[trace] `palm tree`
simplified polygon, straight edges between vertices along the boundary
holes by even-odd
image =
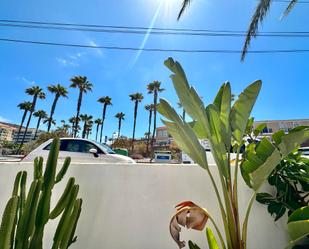
[[[97,141],[97,138],[100,125],[102,125],[102,119],[99,118],[97,119],[93,122],[97,125],[96,128],[96,136],[95,140]]]
[[[50,121],[51,119],[52,121],[55,110],[57,102],[60,97],[65,97],[67,98],[68,91],[67,90],[64,86],[62,86],[59,84],[55,85],[52,85],[48,86],[48,90],[52,93],[56,95],[55,96],[51,109],[50,114]],[[48,125],[47,132],[49,132],[51,127],[51,122],[48,122]]]
[[[93,121],[91,119],[88,123],[87,121],[86,132],[86,137],[88,140],[88,138],[91,133],[93,125]]]
[[[34,112],[36,104],[38,98],[41,99],[45,99],[45,94],[43,91],[43,89],[38,86],[34,86],[30,88],[27,88],[25,92],[29,95],[32,96],[33,96],[33,98],[30,111],[30,115],[29,115],[28,119],[24,132],[22,140],[20,146],[18,150],[18,154],[24,143],[25,137],[27,133],[28,127],[29,127],[33,112]]]
[[[71,127],[71,132],[72,130],[71,135],[72,137],[74,134],[74,129],[76,121],[76,116],[72,116],[74,117],[69,118],[68,122],[72,124]],[[80,118],[79,119],[80,121]]]
[[[120,137],[120,133],[122,120],[124,120],[124,118],[125,114],[121,112],[117,113],[115,116],[118,120],[118,139]]]
[[[243,48],[241,59],[242,61],[244,60],[248,50],[251,40],[252,37],[256,37],[258,31],[259,23],[262,23],[268,12],[273,1],[274,0],[259,0],[259,2],[253,15],[248,29],[245,41]],[[283,17],[288,15],[297,2],[297,0],[289,0],[289,3],[282,16]]]
[[[93,84],[88,81],[87,77],[83,76],[76,76],[72,78],[69,80],[73,83],[70,86],[70,87],[79,89],[79,95],[78,99],[77,106],[76,120],[74,128],[73,136],[76,137],[77,131],[78,131],[77,126],[78,128],[80,110],[82,102],[82,98],[84,93],[87,93],[87,91],[92,91]]]
[[[133,153],[134,145],[135,133],[136,127],[136,123],[138,108],[138,103],[140,103],[143,99],[144,98],[142,94],[143,93],[134,93],[129,95],[130,99],[130,100],[134,102],[134,119],[133,128],[132,143],[132,147],[131,149]]]
[[[35,112],[34,112],[33,116],[37,117],[38,119],[38,120],[35,133],[34,135],[34,139],[33,137],[34,141],[36,138],[38,129],[40,125],[42,119],[46,119],[48,117],[46,112],[43,110],[39,110]]]
[[[87,134],[87,129],[89,129],[88,125],[89,126],[91,124],[93,116],[85,114],[81,114],[80,117],[81,119],[84,123],[82,134],[82,138],[85,138]]]
[[[23,114],[22,118],[18,131],[17,135],[17,139],[16,142],[18,141],[21,129],[24,122],[27,114],[31,109],[31,107],[32,103],[28,101],[25,101],[21,103],[16,107],[20,107],[18,108],[24,111]]]
[[[248,29],[245,41],[243,48],[241,59],[242,61],[244,60],[248,50],[251,40],[252,37],[256,37],[258,30],[259,24],[262,23],[266,16],[268,12],[273,1],[274,0],[259,0],[259,2],[253,15]],[[285,1],[289,3],[283,14],[281,18],[282,18],[288,15],[293,8],[297,2],[299,0],[286,0],[288,1]],[[192,1],[193,0],[183,0],[181,9],[180,9],[177,20],[181,19],[180,18],[183,14]]]
[[[148,84],[147,87],[148,92],[149,94],[153,94],[153,103],[154,107],[153,111],[154,115],[154,119],[153,130],[151,142],[151,150],[153,150],[153,147],[156,130],[156,121],[157,109],[158,93],[163,91],[166,89],[160,88],[161,84],[161,82],[157,81],[153,81],[153,82]]]
[[[56,120],[52,118],[48,117],[43,121],[43,123],[49,125],[47,124],[51,123],[51,125],[56,125]]]
[[[149,104],[145,106],[145,109],[149,112],[148,125],[147,140],[146,152],[148,156],[149,150],[149,144],[151,132],[151,126],[152,118],[152,114],[154,109],[154,105],[153,104]]]
[[[98,102],[103,104],[102,121],[100,133],[100,143],[102,143],[103,129],[106,112],[106,109],[108,105],[112,105],[111,101],[112,99],[108,96],[104,96],[106,97],[102,97],[98,99]]]

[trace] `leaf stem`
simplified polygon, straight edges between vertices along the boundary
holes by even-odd
[[[243,248],[246,249],[247,245],[247,230],[249,215],[254,201],[256,196],[256,192],[254,192],[250,199],[250,200],[247,207],[245,218],[243,223],[242,232],[242,240]]]

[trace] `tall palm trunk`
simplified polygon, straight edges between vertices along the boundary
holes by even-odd
[[[146,150],[147,156],[149,152],[149,145],[151,130],[152,113],[152,112],[151,108],[149,111],[149,115],[148,128],[147,143]]]
[[[29,127],[33,112],[34,112],[37,99],[37,95],[34,95],[32,104],[29,117],[28,118],[28,119],[24,132],[22,140],[19,147],[18,152],[19,153],[24,143],[25,138],[27,133],[28,127]]]
[[[19,138],[21,129],[24,122],[27,114],[28,112],[28,110],[25,110],[22,117],[21,123],[18,130],[16,142],[16,144]]]
[[[79,117],[82,100],[82,96],[83,94],[82,90],[80,90],[79,95],[77,107],[77,111],[75,124],[74,133],[74,137],[76,137],[78,129]]]
[[[121,118],[119,118],[118,129],[118,134],[117,138],[121,137],[120,136],[121,124]]]
[[[102,121],[100,133],[100,143],[102,143],[103,129],[104,123],[106,112],[107,104],[104,104],[103,109],[102,117]]]
[[[86,133],[87,123],[85,120],[82,133],[82,138],[85,138],[86,137]]]
[[[136,123],[138,108],[138,100],[135,101],[134,112],[134,121],[133,128],[132,143],[132,147],[131,149],[133,153],[134,147],[135,133],[136,127]]]
[[[96,129],[96,137],[95,139],[97,142],[97,138],[100,124],[98,122]]]
[[[41,117],[39,117],[36,128],[33,140],[35,140],[36,136],[37,136],[37,132],[40,125],[41,119]]]
[[[57,102],[60,96],[57,94],[56,94],[52,105],[49,119],[47,132],[49,132],[51,127],[52,122],[52,118],[54,114]]]
[[[156,132],[156,124],[157,108],[157,101],[158,93],[156,89],[154,91],[154,121],[153,130],[151,142],[151,151],[153,152],[154,141]]]

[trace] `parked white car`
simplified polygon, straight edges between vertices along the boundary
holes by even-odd
[[[60,142],[59,161],[63,161],[67,157],[71,157],[71,162],[90,163],[132,163],[132,164],[136,163],[132,158],[125,156],[116,154],[111,148],[104,144],[99,143],[91,140],[78,138],[60,138]],[[52,139],[50,139],[28,154],[22,161],[33,161],[36,157],[40,156],[44,158],[44,162],[47,159],[52,141]]]

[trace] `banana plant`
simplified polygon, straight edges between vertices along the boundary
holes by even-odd
[[[289,216],[288,221],[288,232],[290,236],[291,239],[286,249],[290,249],[291,248],[296,244],[305,238],[309,236],[309,206],[305,207],[303,207],[296,210]]]
[[[201,208],[200,212],[196,212],[196,208],[192,209],[192,202],[186,202],[181,206],[185,211],[185,217],[194,221],[200,225],[189,225],[181,219],[172,219],[170,223],[170,230],[172,236],[180,248],[184,247],[185,243],[179,239],[180,226],[201,230],[207,226],[204,216],[205,214],[213,224],[216,230],[216,235],[207,227],[207,241],[210,248],[247,249],[247,228],[250,211],[257,192],[281,159],[309,137],[309,129],[305,127],[300,127],[287,134],[281,132],[274,135],[273,142],[266,138],[257,143],[250,146],[250,151],[245,152],[245,156],[241,156],[241,148],[246,145],[246,133],[251,113],[263,83],[259,79],[246,87],[236,100],[232,101],[231,87],[229,82],[224,83],[221,87],[213,102],[205,106],[194,87],[190,86],[184,71],[179,62],[175,61],[169,57],[164,63],[172,72],[171,78],[180,102],[187,114],[194,120],[189,123],[185,122],[172,106],[164,99],[160,99],[158,110],[165,118],[163,122],[179,147],[193,159],[197,164],[203,168],[210,177],[218,202],[223,230],[218,229],[219,224],[206,209]],[[242,223],[240,217],[238,206],[238,176],[240,170],[246,183],[252,190],[252,196],[250,200]],[[216,182],[209,167],[205,151],[198,139],[207,139],[211,147],[211,152],[216,163],[220,181]],[[198,246],[190,242],[190,248],[198,248]],[[232,158],[231,147],[236,157]],[[178,210],[176,215],[182,212]]]
[[[61,181],[66,173],[71,161],[69,157],[65,159],[62,167],[57,174],[56,170],[60,143],[58,137],[52,142],[44,173],[43,170],[43,157],[36,158],[34,162],[34,172],[32,181],[28,193],[26,194],[27,171],[19,171],[15,179],[12,195],[7,204],[4,211],[0,228],[0,249],[43,249],[43,241],[44,229],[48,221],[61,216],[53,240],[53,249],[66,249],[76,241],[75,231],[79,217],[81,212],[82,200],[77,198],[79,185],[75,184],[75,180],[72,176],[68,181],[64,191],[54,208],[51,208],[52,191],[55,185]]]

